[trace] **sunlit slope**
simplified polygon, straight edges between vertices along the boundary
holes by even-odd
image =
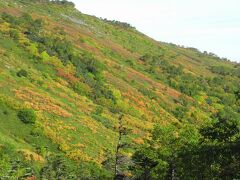
[[[197,127],[209,120],[212,112],[216,111],[221,106],[215,98],[210,105],[205,101],[208,97],[205,86],[206,81],[220,74],[215,70],[219,67],[224,67],[229,70],[238,73],[239,68],[237,64],[221,60],[217,57],[191,49],[184,48],[156,41],[142,34],[132,27],[121,24],[100,19],[80,13],[71,5],[65,5],[41,1],[0,0],[0,11],[3,16],[0,20],[0,109],[0,145],[7,143],[16,151],[23,150],[38,154],[44,162],[44,155],[35,151],[36,144],[33,131],[41,131],[37,139],[41,139],[37,145],[42,146],[48,144],[50,152],[63,152],[66,157],[77,162],[95,162],[99,168],[108,156],[114,155],[117,143],[119,120],[120,113],[124,115],[123,123],[127,130],[127,135],[124,140],[132,146],[122,152],[129,158],[137,144],[143,143],[143,139],[148,138],[148,133],[156,122],[163,125],[170,123],[181,126],[189,123]],[[24,125],[17,117],[18,110],[27,108],[36,111],[37,118],[35,125]],[[178,108],[187,105],[187,111],[183,118],[177,114]],[[234,77],[227,77],[231,81],[240,82]],[[19,71],[26,71],[27,75],[20,76]],[[13,19],[5,17],[6,13],[12,15]],[[41,18],[41,22],[35,21]],[[29,13],[29,17],[24,13]]]

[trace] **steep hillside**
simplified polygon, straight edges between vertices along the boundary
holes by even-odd
[[[126,23],[105,20],[83,14],[76,10],[73,4],[68,2],[50,2],[46,0],[0,0],[0,146],[0,177],[39,177],[49,179],[58,177],[75,179],[79,176],[83,178],[113,178],[117,149],[119,156],[124,157],[124,163],[117,163],[118,171],[129,177],[133,176],[131,172],[127,166],[132,164],[131,157],[137,147],[143,144],[145,140],[150,138],[150,130],[157,124],[162,126],[173,125],[176,129],[189,128],[196,130],[212,122],[214,114],[227,107],[239,117],[240,110],[239,105],[240,65],[220,58],[211,53],[202,53],[193,48],[185,48],[170,44],[158,42],[144,35]],[[119,148],[119,135],[123,136],[120,142],[126,146]]]

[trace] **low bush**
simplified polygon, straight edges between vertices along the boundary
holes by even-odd
[[[24,123],[29,124],[34,124],[36,120],[36,116],[35,112],[31,109],[23,109],[19,111],[17,115],[20,120]]]
[[[22,69],[18,71],[17,74],[18,77],[27,77],[28,76],[28,72],[26,70]]]

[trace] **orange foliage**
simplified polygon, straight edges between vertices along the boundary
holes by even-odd
[[[30,176],[32,177],[27,177],[26,180],[36,180],[38,179],[34,176]]]
[[[80,80],[73,75],[73,74],[65,72],[64,69],[58,68],[57,71],[57,75],[64,78],[70,82],[72,84],[74,84],[78,82]]]
[[[144,140],[140,138],[137,138],[133,140],[134,143],[139,144],[144,144]]]
[[[124,96],[128,98],[131,102],[135,102],[132,104],[137,104],[138,107],[143,108],[145,107],[144,99],[143,95],[142,97],[141,95],[137,96],[136,93],[132,92],[133,91],[129,91],[125,93],[123,93]]]
[[[16,97],[20,99],[25,101],[26,105],[28,105],[34,109],[37,110],[47,111],[47,112],[55,114],[62,117],[70,117],[73,115],[61,107],[64,107],[65,105],[52,98],[46,94],[43,95],[36,92],[28,88],[22,88],[18,90],[14,90]]]
[[[139,134],[142,132],[138,129],[133,129],[132,132],[131,130],[132,134],[136,134],[134,135]]]

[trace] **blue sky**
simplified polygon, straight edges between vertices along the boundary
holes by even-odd
[[[240,61],[240,0],[203,0],[199,1],[195,0],[117,0],[72,0],[80,11],[84,13],[113,20],[118,20],[129,23],[136,27],[138,30],[159,41],[169,42],[190,47],[195,47],[203,51],[213,52],[221,57],[226,57],[234,61]]]

